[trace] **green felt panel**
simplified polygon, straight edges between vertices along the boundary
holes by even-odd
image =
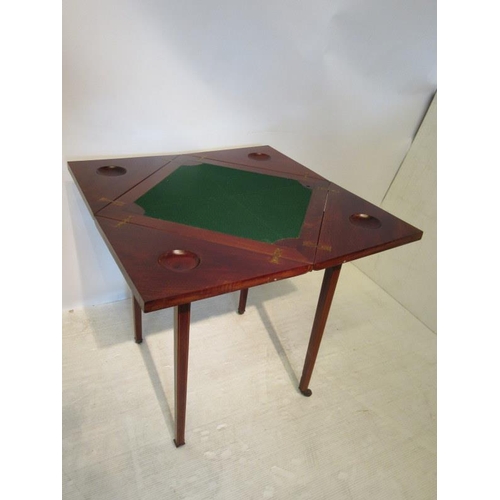
[[[205,163],[200,165],[180,167],[134,202],[143,208],[146,216],[211,230],[246,238],[271,243],[284,238],[295,238],[299,236],[311,195],[311,190],[303,186],[295,180],[234,169]]]

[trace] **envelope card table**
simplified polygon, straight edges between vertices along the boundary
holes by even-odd
[[[234,291],[240,291],[239,314],[244,312],[249,287],[304,274],[310,271],[325,270],[299,387],[302,395],[311,396],[309,385],[342,264],[346,262],[418,240],[422,237],[422,231],[344,189],[268,146],[178,155],[94,160],[69,162],[69,169],[88,207],[101,234],[133,293],[135,342],[142,343],[142,314],[174,306],[175,400],[176,447],[185,444],[185,431],[190,315],[191,302]]]

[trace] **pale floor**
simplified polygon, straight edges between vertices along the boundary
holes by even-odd
[[[353,265],[344,265],[311,382],[312,398],[303,397],[297,389],[323,272],[318,272],[249,290],[247,311],[242,317],[236,313],[238,294],[232,293],[192,304],[186,445],[177,449],[173,442],[173,334],[171,309],[143,315],[145,340],[141,346],[134,343],[131,300],[127,300],[63,314],[63,492],[64,500],[99,499],[305,499],[366,500],[431,499],[436,498],[436,336],[426,327]]]

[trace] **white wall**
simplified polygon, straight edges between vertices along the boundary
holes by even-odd
[[[436,95],[409,151],[381,205],[386,210],[423,230],[424,234],[421,241],[366,258],[357,261],[357,266],[389,293],[432,330],[436,333],[437,325],[437,195],[437,96]]]
[[[180,2],[160,0],[65,0],[63,7],[63,303],[64,309],[119,299],[129,294],[124,282],[102,243],[67,172],[65,161],[74,159],[153,154],[234,147],[267,143],[335,182],[377,204],[381,202],[408,149],[436,88],[436,2],[426,0],[403,2],[398,0],[318,1],[281,0],[244,2],[187,0]]]

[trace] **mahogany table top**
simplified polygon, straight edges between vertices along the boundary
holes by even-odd
[[[180,155],[108,159],[69,162],[69,169],[102,235],[142,309],[148,312],[326,268],[418,240],[422,237],[422,231],[342,188],[268,146]]]

